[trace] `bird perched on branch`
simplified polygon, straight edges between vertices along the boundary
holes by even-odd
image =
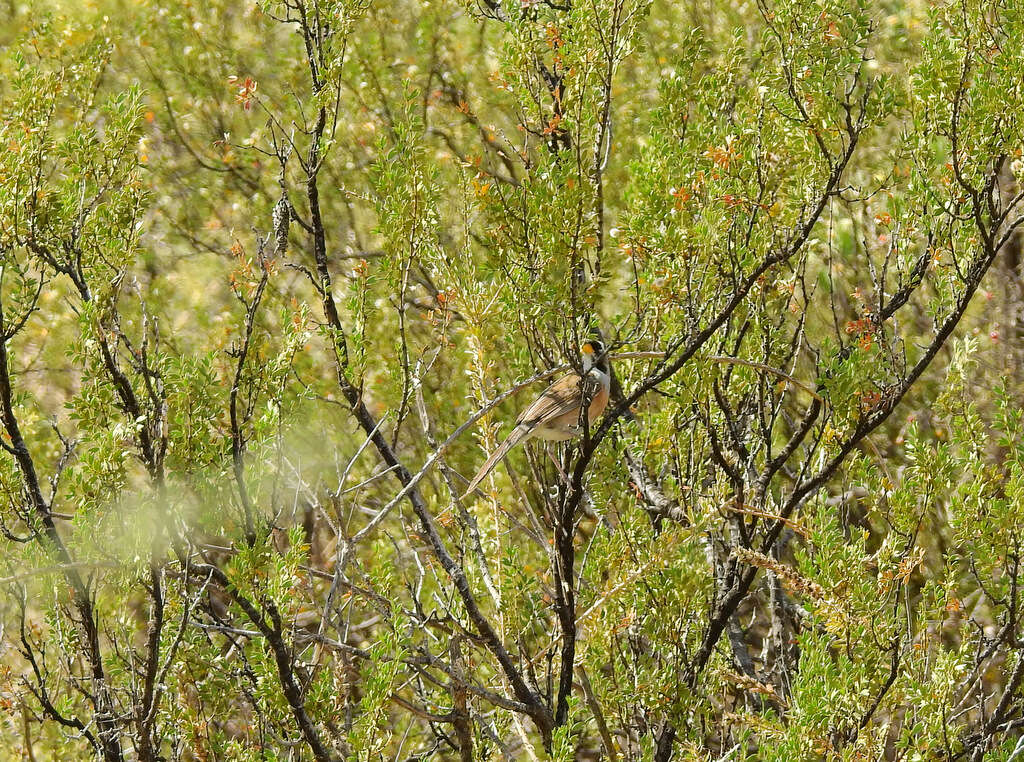
[[[587,419],[590,424],[603,412],[609,400],[610,388],[610,369],[603,345],[598,340],[591,340],[581,347],[581,361],[583,376],[574,371],[556,380],[530,405],[516,418],[516,427],[491,455],[472,479],[463,497],[469,495],[514,446],[530,439],[540,439],[550,441],[564,441],[582,434],[581,410],[588,399]]]

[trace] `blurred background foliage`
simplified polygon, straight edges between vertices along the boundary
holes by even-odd
[[[1024,4],[866,0],[478,0],[7,0],[0,7],[0,239],[1,361],[0,760],[216,760],[392,759],[1015,760],[1024,752],[1024,657],[1018,589],[1024,484],[1020,161],[1024,144]],[[598,332],[612,353],[617,386],[607,419],[561,453],[563,478],[539,448],[519,448],[475,496],[457,497],[536,386],[508,398],[434,457],[452,433],[491,401],[538,372],[578,362],[578,346]]]

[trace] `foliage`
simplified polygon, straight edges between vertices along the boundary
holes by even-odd
[[[1024,490],[1022,210],[1024,6],[1005,4],[803,0],[685,4],[653,0],[88,0],[42,0],[1,8],[0,115],[0,760],[376,760],[380,759],[1015,760],[1024,751],[1024,659],[1019,596]],[[473,495],[461,493],[540,379],[579,365],[579,346],[597,335],[613,359],[612,399],[603,416],[559,448],[518,447]]]

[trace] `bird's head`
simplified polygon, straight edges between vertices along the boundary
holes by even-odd
[[[596,367],[604,372],[608,372],[608,362],[604,346],[600,340],[592,339],[582,345],[581,350],[583,368],[584,372],[589,372],[592,368]]]

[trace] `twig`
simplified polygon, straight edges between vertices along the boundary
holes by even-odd
[[[791,383],[809,393],[812,397],[820,402],[825,400],[811,387],[805,383],[798,380],[786,372],[766,364],[741,358],[715,355],[702,358],[715,363],[738,365],[752,368],[775,375]],[[610,354],[609,359],[666,359],[666,353],[657,351],[637,351],[630,352]]]

